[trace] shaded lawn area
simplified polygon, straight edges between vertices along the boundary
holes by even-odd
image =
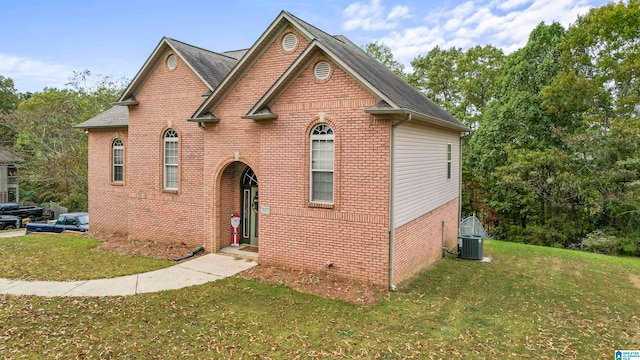
[[[163,268],[176,264],[168,261],[133,256],[113,254],[94,250],[101,242],[76,234],[31,234],[24,236],[0,239],[0,253],[4,259],[0,263],[0,278],[28,280],[70,281],[75,280],[85,280],[129,275]]]
[[[614,349],[640,349],[640,290],[631,280],[640,274],[640,259],[618,258],[551,248],[487,241],[484,255],[494,257],[492,264],[446,259],[425,272],[405,289],[388,295],[373,306],[366,307],[297,292],[283,286],[273,286],[236,277],[180,290],[126,297],[96,298],[47,298],[0,295],[0,354],[5,357],[120,358],[126,359],[149,358],[260,358],[283,359],[329,358],[400,359],[405,358],[436,359],[451,358],[482,359],[486,358],[587,359],[613,358]]]

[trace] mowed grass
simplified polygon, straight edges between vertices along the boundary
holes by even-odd
[[[12,358],[64,358],[181,359],[186,358],[231,359],[314,359],[318,358],[413,359],[592,359],[613,358],[614,349],[640,349],[640,289],[633,284],[632,277],[640,275],[640,259],[617,258],[557,249],[487,241],[484,254],[495,260],[491,263],[447,259],[426,271],[405,289],[389,294],[373,306],[366,307],[296,292],[282,286],[272,286],[235,277],[185,289],[126,297],[94,298],[48,298],[0,295],[0,356]]]
[[[173,265],[170,261],[166,261],[147,258],[113,254],[102,252],[94,249],[99,245],[99,241],[74,234],[32,234],[25,236],[0,239],[0,253],[2,257],[0,264],[0,278],[28,280],[41,280],[60,281],[83,280],[121,276],[154,270]]]

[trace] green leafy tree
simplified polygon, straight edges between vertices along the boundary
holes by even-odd
[[[378,61],[383,65],[392,71],[401,78],[406,79],[407,74],[404,71],[404,65],[395,60],[390,48],[383,43],[376,42],[367,44],[363,47],[366,53]]]
[[[584,131],[569,138],[573,152],[581,154],[582,168],[587,171],[601,196],[598,208],[596,226],[624,233],[636,232],[639,225],[640,201],[640,149],[638,141],[640,135],[640,1],[632,0],[628,2],[610,3],[591,10],[570,27],[561,46],[561,61],[562,69],[552,84],[543,89],[543,108],[556,116],[583,122],[586,126]]]
[[[542,89],[554,80],[559,71],[560,43],[565,35],[565,29],[557,23],[549,25],[542,23],[533,30],[526,46],[507,57],[501,74],[498,78],[492,100],[487,104],[478,129],[470,141],[469,168],[474,170],[474,175],[481,179],[480,192],[484,194],[484,205],[488,205],[499,214],[491,225],[498,226],[499,236],[510,237],[511,224],[526,229],[533,218],[535,224],[547,224],[552,213],[553,199],[550,194],[556,182],[549,182],[558,167],[549,166],[546,176],[533,176],[527,171],[522,172],[514,171],[514,166],[525,169],[543,164],[549,152],[559,154],[567,148],[565,136],[579,125],[565,122],[542,109]]]
[[[6,78],[0,75],[0,112],[8,113],[16,109],[20,100],[20,97],[15,89],[13,80],[10,78]]]
[[[442,49],[436,45],[426,56],[418,55],[410,62],[414,70],[409,78],[409,82],[429,98],[443,107],[455,116],[458,108],[462,100],[460,75],[458,65],[458,60],[462,52],[459,48]]]
[[[476,46],[471,48],[460,54],[457,61],[458,67],[460,85],[459,86],[461,99],[457,113],[460,120],[473,128],[477,126],[488,103],[494,98],[495,86],[497,78],[502,70],[504,64],[505,58],[503,51],[490,45],[485,46]]]
[[[30,200],[37,202],[54,201],[73,210],[87,210],[87,139],[84,133],[73,126],[110,108],[122,89],[123,82],[113,82],[111,78],[93,74],[86,70],[74,74],[69,84],[70,89],[62,89],[48,88],[36,93],[21,103],[13,113],[0,119],[4,125],[12,129],[16,133],[15,147],[20,153],[23,160],[20,164],[21,187],[25,195],[31,195]]]

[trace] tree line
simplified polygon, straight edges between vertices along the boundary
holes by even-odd
[[[16,90],[12,79],[0,76],[0,136],[2,140],[2,149],[14,154],[18,159],[15,164],[18,170],[20,194],[20,200],[41,203],[53,202],[68,208],[72,211],[86,211],[88,206],[87,191],[88,156],[87,137],[81,130],[72,128],[74,125],[95,116],[111,107],[126,83],[123,79],[115,80],[108,76],[93,74],[88,70],[74,72],[65,89],[47,88],[37,93],[20,93]]]
[[[640,1],[631,0],[627,3],[612,3],[593,9],[566,29],[557,23],[538,25],[531,33],[525,47],[507,55],[492,45],[472,47],[468,49],[436,47],[426,54],[415,57],[411,63],[412,71],[407,73],[384,44],[374,43],[364,46],[367,52],[473,129],[464,142],[462,214],[478,216],[496,239],[551,246],[574,247],[600,252],[640,255],[640,61]]]

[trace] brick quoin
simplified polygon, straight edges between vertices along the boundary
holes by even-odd
[[[308,46],[310,42],[292,27],[288,27],[265,48],[260,57],[233,86],[212,112],[221,120],[217,123],[207,123],[205,130],[187,120],[200,105],[209,89],[180,57],[176,68],[170,71],[164,63],[172,51],[167,50],[136,92],[139,105],[130,108],[128,128],[89,131],[89,208],[92,218],[92,230],[125,233],[131,239],[151,239],[205,246],[207,251],[216,252],[230,244],[230,215],[241,211],[241,175],[248,166],[257,174],[260,205],[270,208],[269,214],[259,214],[259,263],[326,271],[387,286],[389,269],[389,216],[390,120],[375,118],[364,111],[380,100],[322,52],[288,85],[269,109],[279,117],[275,120],[254,120],[242,119]],[[396,229],[394,261],[395,283],[405,280],[441,255],[441,221],[445,220],[445,241],[452,247],[457,234],[458,199],[456,199]],[[334,129],[334,204],[329,206],[310,203],[310,133],[314,126],[324,122]],[[163,134],[170,127],[179,134],[179,190],[163,191]],[[125,148],[125,181],[121,184],[111,183],[111,144],[115,138],[122,138]],[[331,76],[322,82],[315,78],[313,68],[320,59],[329,62],[332,68]],[[294,33],[299,40],[298,46],[290,52],[282,50],[281,41],[286,33]]]

